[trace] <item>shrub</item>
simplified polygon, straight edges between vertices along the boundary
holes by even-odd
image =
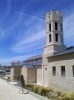
[[[41,86],[38,91],[38,94],[44,96],[48,95],[47,94],[48,91],[49,93],[48,89],[44,88],[46,87]]]
[[[38,85],[34,85],[32,89],[33,92],[38,93],[40,86]]]
[[[34,84],[30,83],[26,83],[28,84],[25,84],[25,88],[31,91],[32,91],[32,87],[33,89]]]
[[[25,83],[25,88],[38,94],[49,98],[49,99],[56,100],[74,100],[74,92],[65,92],[55,91],[54,89],[47,87],[40,86],[32,83],[27,83],[26,85]]]
[[[72,92],[71,96],[71,100],[74,100],[74,92]]]

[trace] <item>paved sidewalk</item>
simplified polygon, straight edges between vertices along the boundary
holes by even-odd
[[[7,82],[0,78],[0,100],[41,100],[29,94],[24,94],[18,93],[19,89],[7,83]]]
[[[25,94],[18,93],[19,89],[19,88],[16,87],[7,83],[7,82],[0,78],[0,100],[42,100],[44,99],[37,98],[37,95],[36,97],[34,96],[29,93],[27,95],[27,91],[25,91]]]

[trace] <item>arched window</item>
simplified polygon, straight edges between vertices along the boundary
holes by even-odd
[[[52,75],[55,76],[56,76],[56,67],[52,67]]]
[[[58,30],[58,25],[56,21],[55,24],[55,30]]]
[[[61,33],[61,42],[63,42],[63,35]]]
[[[49,42],[51,42],[51,34],[49,34]]]
[[[55,41],[58,42],[58,33],[55,33]]]
[[[51,31],[51,23],[49,23],[49,31]]]
[[[65,77],[65,66],[61,66],[61,76]]]
[[[74,78],[74,66],[72,66],[73,76]]]

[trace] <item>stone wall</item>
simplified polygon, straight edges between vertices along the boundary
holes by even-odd
[[[64,91],[74,91],[74,82],[73,71],[72,66],[74,66],[74,53],[69,53],[71,54],[66,54],[54,57],[49,58],[48,63],[49,61],[48,66],[48,80],[49,82],[48,83],[49,87],[54,87],[52,88],[58,89]],[[61,66],[65,66],[65,77],[61,76]],[[56,76],[53,76],[52,71],[52,67],[56,66],[54,67],[56,67]],[[46,77],[43,78],[46,79]]]
[[[28,68],[27,71],[27,82],[34,83],[35,83],[35,77],[36,79],[35,74],[35,68]]]

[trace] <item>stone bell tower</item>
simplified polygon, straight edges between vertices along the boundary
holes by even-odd
[[[64,45],[63,36],[63,17],[61,12],[59,11],[53,12],[55,11],[51,11],[47,13],[46,14],[46,47],[45,45],[44,50],[43,59],[44,59],[48,56],[51,56],[60,52],[61,52],[66,49],[66,46]],[[42,61],[44,62],[46,60]]]

